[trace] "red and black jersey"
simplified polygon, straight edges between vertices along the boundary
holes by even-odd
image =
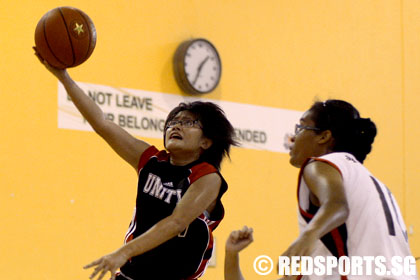
[[[139,177],[135,212],[124,241],[128,242],[144,233],[158,222],[171,214],[191,184],[201,177],[211,173],[218,173],[222,180],[222,185],[218,196],[216,206],[212,213],[204,213],[198,217],[180,234],[157,247],[139,256],[134,257],[121,268],[121,272],[129,279],[195,279],[202,275],[212,254],[213,241],[212,232],[224,217],[224,209],[220,199],[227,189],[227,184],[216,168],[208,163],[198,160],[185,166],[173,166],[169,160],[169,154],[165,151],[159,151],[153,145],[143,153],[138,166]]]

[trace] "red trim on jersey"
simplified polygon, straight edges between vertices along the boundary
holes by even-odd
[[[338,166],[333,163],[330,161],[326,159],[322,158],[317,158],[313,157],[315,158],[310,158],[310,160],[319,161],[326,163],[330,165],[336,169],[340,174],[342,176],[343,176],[341,171]]]
[[[208,218],[207,218],[205,214],[201,214],[198,218],[203,220],[207,224],[208,228],[212,231],[219,225],[222,220],[224,216],[224,212],[223,211],[222,217],[218,220],[212,220]]]
[[[198,179],[203,176],[208,175],[208,174],[217,172],[217,169],[213,166],[205,162],[203,162],[201,163],[196,165],[191,168],[191,173],[189,177],[188,178],[190,182],[190,184],[192,184]]]
[[[336,228],[330,232],[332,237],[333,237],[334,243],[338,253],[338,258],[346,255],[344,251],[344,246],[345,246],[341,235],[340,234],[337,228]],[[346,275],[341,275],[341,280],[346,280],[348,279]]]
[[[338,257],[345,256],[344,247],[344,243],[342,238],[337,228],[336,228],[330,232],[332,236],[339,255]]]
[[[133,234],[136,229],[137,225],[136,210],[135,208],[133,216],[126,234],[124,240],[124,245],[133,239]]]
[[[303,177],[303,172],[306,165],[312,161],[320,161],[328,164],[335,168],[340,174],[342,176],[343,176],[341,171],[338,166],[331,162],[331,161],[321,158],[312,157],[307,159],[306,159],[301,168],[298,177],[298,181],[297,196],[298,204],[300,211],[302,215],[308,218],[313,218],[313,215],[309,213],[308,213],[300,207],[299,198],[299,194],[301,183],[301,181]]]
[[[159,151],[155,146],[150,146],[143,152],[139,160],[138,166],[137,168],[137,172],[141,172],[139,171],[142,169],[152,156],[156,155]]]
[[[132,233],[129,237],[128,235],[128,238],[127,238],[125,243],[127,243],[131,241],[132,239],[133,241],[133,236]]]
[[[312,158],[308,158],[304,163],[302,166],[302,167],[299,172],[298,179],[297,195],[298,205],[301,215],[308,218],[312,219],[314,215],[311,214],[306,212],[305,210],[301,208],[299,201],[299,195],[300,191],[301,181],[303,177],[303,172],[304,168],[311,159]]]
[[[300,212],[302,215],[303,216],[307,218],[311,219],[315,216],[311,214],[309,213],[308,213],[300,207],[300,204],[299,207]]]
[[[212,250],[214,245],[213,238],[212,230],[208,227],[208,224],[206,220],[201,218],[202,215],[200,215],[199,219],[201,219],[207,225],[209,237],[209,241],[207,247],[204,251],[203,253],[203,257],[201,262],[195,273],[186,279],[187,280],[192,280],[197,279],[203,275],[208,264],[209,258],[208,259],[204,259],[204,255],[210,250]]]

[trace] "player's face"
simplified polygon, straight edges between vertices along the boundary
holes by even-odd
[[[169,126],[166,131],[165,136],[166,149],[170,152],[180,152],[196,154],[200,155],[203,150],[208,148],[211,141],[204,136],[202,130],[202,126],[195,115],[188,111],[181,111],[169,122]]]
[[[290,151],[290,163],[294,166],[300,168],[308,157],[320,156],[319,152],[320,153],[318,144],[319,136],[314,129],[315,129],[315,124],[311,117],[312,112],[308,111],[303,114],[299,124],[302,126],[292,138],[292,143]]]

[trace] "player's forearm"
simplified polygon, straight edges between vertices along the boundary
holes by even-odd
[[[65,88],[68,94],[79,111],[92,127],[96,131],[98,132],[106,120],[105,119],[103,112],[97,104],[88,96],[85,93],[70,77],[67,72],[58,78]]]
[[[233,252],[226,250],[225,255],[224,276],[225,280],[244,280],[244,279],[242,275],[239,264],[239,255],[237,252]]]
[[[320,238],[332,230],[338,227],[343,224],[346,220],[349,214],[347,203],[331,202],[321,206],[317,213],[308,225],[305,231],[306,234],[310,234],[318,239]]]
[[[172,238],[176,236],[184,230],[188,226],[181,223],[175,219],[173,217],[169,216],[156,224],[146,232],[129,242],[119,249],[122,253],[130,258],[140,255],[162,244]]]

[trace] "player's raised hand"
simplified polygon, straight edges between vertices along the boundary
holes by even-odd
[[[60,80],[66,76],[67,74],[67,73],[66,69],[58,69],[50,65],[40,54],[37,50],[35,46],[31,48],[35,51],[35,55],[39,60],[47,69],[50,72]]]
[[[226,246],[225,248],[227,252],[232,252],[237,253],[246,248],[249,244],[253,242],[253,229],[246,226],[244,226],[241,230],[233,231],[228,238],[226,242]]]

